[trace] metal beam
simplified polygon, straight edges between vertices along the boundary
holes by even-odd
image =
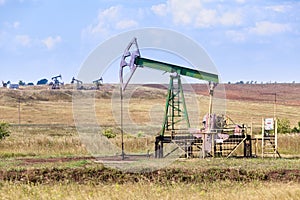
[[[167,63],[162,62],[145,58],[140,57],[136,57],[134,61],[134,64],[139,66],[140,67],[146,67],[171,73],[175,73],[174,72],[180,75],[186,76],[202,80],[211,81],[211,82],[218,83],[219,81],[218,75],[193,69],[185,67]]]

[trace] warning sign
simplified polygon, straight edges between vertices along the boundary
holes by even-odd
[[[264,127],[265,125],[265,130],[274,130],[274,119],[272,118],[266,118],[265,120],[265,124]]]

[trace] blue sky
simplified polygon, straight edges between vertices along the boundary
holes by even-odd
[[[219,0],[156,0],[152,1],[142,0],[123,1],[119,0],[90,0],[86,1],[72,0],[61,1],[57,0],[0,0],[0,80],[17,82],[21,80],[34,83],[44,77],[49,79],[53,76],[62,74],[64,82],[70,82],[71,78],[77,75],[81,65],[93,49],[112,36],[130,30],[148,27],[156,27],[169,29],[177,31],[193,39],[203,47],[214,62],[224,82],[248,81],[255,80],[259,82],[264,81],[290,82],[294,81],[300,82],[299,66],[300,62],[300,1],[260,0],[231,0],[227,1]]]

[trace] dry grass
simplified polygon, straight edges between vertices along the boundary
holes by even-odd
[[[230,182],[222,181],[222,182],[195,184],[180,184],[172,183],[168,185],[164,185],[147,183],[129,183],[121,185],[117,184],[101,185],[88,184],[88,185],[68,184],[38,185],[2,183],[0,198],[3,199],[84,199],[209,199],[213,200],[217,199],[221,200],[226,199],[237,200],[241,199],[249,200],[260,199],[265,200],[270,199],[295,200],[300,198],[300,183],[264,183],[260,182],[246,183]]]
[[[282,154],[290,155],[291,156],[296,155],[300,155],[300,134],[286,134],[282,135],[279,135],[278,141],[279,151]]]
[[[51,91],[38,90],[14,91],[0,90],[4,93],[0,97],[0,120],[18,124],[19,120],[18,110],[20,104],[20,118],[22,124],[61,124],[74,125],[72,106],[71,90]],[[166,93],[165,89],[161,90],[145,88],[143,94],[143,90],[139,91],[139,95],[133,95],[130,100],[125,110],[134,122],[144,124],[156,118],[162,119],[165,105],[165,97],[161,94]],[[238,123],[244,123],[250,125],[251,121],[260,126],[262,117],[273,117],[273,102],[268,102],[227,100],[226,105],[226,112],[232,119]],[[110,98],[111,92],[106,90],[95,92],[95,109],[99,124],[103,126],[118,125],[118,116],[114,116],[113,110],[119,111],[120,106],[118,97]],[[204,114],[208,112],[208,97],[199,95],[198,98],[198,105],[195,105],[195,100],[193,95],[188,92],[185,93],[188,110],[192,121],[196,121],[198,127],[199,122]],[[291,122],[291,126],[295,126],[300,119],[300,106],[290,106],[281,104],[277,106],[277,116],[280,118],[288,118]],[[196,108],[198,112],[196,114],[201,116],[192,115]],[[19,97],[21,99],[19,105]]]
[[[137,174],[135,178],[128,182],[121,181],[126,179],[126,174],[121,174],[107,170],[107,173],[115,174],[106,177],[111,180],[107,182],[104,180],[100,183],[86,177],[87,183],[83,184],[76,183],[67,179],[63,182],[60,181],[62,177],[69,177],[64,173],[59,174],[57,169],[67,169],[72,168],[85,170],[88,175],[93,172],[94,167],[98,168],[95,163],[83,162],[75,162],[70,166],[59,163],[49,168],[49,166],[39,166],[35,165],[25,166],[25,169],[53,169],[55,166],[54,175],[61,178],[47,184],[42,184],[29,182],[24,184],[14,182],[4,181],[0,183],[1,192],[0,199],[99,199],[225,199],[246,199],[250,200],[259,199],[286,199],[291,200],[300,198],[300,182],[278,182],[260,181],[255,179],[250,182],[246,181],[232,181],[232,179],[209,181],[199,181],[195,183],[177,182],[173,177],[172,171],[176,173],[173,175],[178,177],[178,173],[182,171],[191,172],[180,174],[186,178],[191,173],[212,169],[211,173],[218,171],[222,171],[222,169],[254,171],[266,171],[294,169],[299,169],[299,160],[249,159],[210,159],[198,160],[186,160],[178,161],[164,171],[165,175],[160,175],[163,171],[155,175],[157,181],[153,181]],[[167,175],[171,176],[167,181],[159,181],[166,177]],[[15,165],[12,169],[18,169]],[[75,169],[74,174],[78,175]],[[132,180],[138,181],[137,184]],[[120,176],[113,177],[116,174]]]
[[[250,125],[252,121],[253,122],[255,126],[259,126],[260,128],[261,124],[262,118],[268,118],[273,117],[274,113],[274,107],[272,103],[260,102],[251,102],[247,101],[243,102],[234,100],[228,100],[226,110],[227,108],[227,115],[229,115],[232,119],[238,123],[244,123]],[[297,126],[298,121],[300,121],[300,107],[298,106],[277,105],[276,114],[277,118],[282,118],[280,119],[286,118],[290,120],[291,124],[292,127]]]
[[[258,172],[263,171],[270,171],[283,170],[281,169],[288,170],[298,170],[300,167],[300,159],[275,159],[271,158],[259,159],[235,159],[217,158],[212,159],[185,159],[179,160],[173,163],[169,168],[178,168],[184,170],[195,170],[197,171],[203,169],[229,169],[242,170]]]
[[[124,140],[124,144],[125,152],[132,153],[147,153],[148,151],[153,152],[155,139],[154,137],[134,137],[129,135],[125,135]],[[115,144],[119,147],[121,147],[121,138],[119,134],[116,138],[110,140]]]
[[[52,156],[82,155],[87,155],[87,151],[85,149],[82,145],[78,136],[75,128],[65,127],[30,127],[23,126],[25,127],[12,127],[11,129],[12,131],[11,136],[2,141],[0,147],[0,157],[37,156],[49,157]]]
[[[18,157],[29,156],[48,157],[59,156],[82,155],[88,155],[88,152],[82,144],[75,128],[74,127],[56,126],[22,126],[20,127],[16,126],[11,128],[11,136],[2,141],[0,145],[0,157]],[[141,135],[125,135],[124,139],[125,149],[126,153],[146,153],[149,151],[153,153],[155,137],[153,136],[146,136],[142,133]],[[279,152],[284,156],[300,156],[300,149],[299,145],[300,141],[300,135],[295,134],[293,135],[288,134],[286,135],[280,135],[278,140]],[[118,129],[111,129],[117,133],[117,137],[109,140],[121,148],[121,137]],[[258,157],[259,155],[261,145],[258,143]]]

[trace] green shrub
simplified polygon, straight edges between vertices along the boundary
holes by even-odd
[[[105,129],[102,133],[105,137],[110,138],[115,138],[116,136],[116,132],[115,134],[111,128],[107,128],[109,129]]]
[[[10,134],[9,127],[10,125],[8,123],[4,122],[0,122],[0,140],[2,140],[9,136]]]
[[[284,133],[282,134],[289,133],[291,132],[290,124],[290,121],[288,119],[284,118],[282,119],[278,119],[278,133]]]
[[[298,123],[298,127],[294,127],[292,130],[293,133],[300,133],[300,120]]]
[[[144,137],[144,132],[140,131],[137,133],[137,137]]]
[[[295,127],[290,131],[293,133],[299,133],[300,130],[296,127]]]

